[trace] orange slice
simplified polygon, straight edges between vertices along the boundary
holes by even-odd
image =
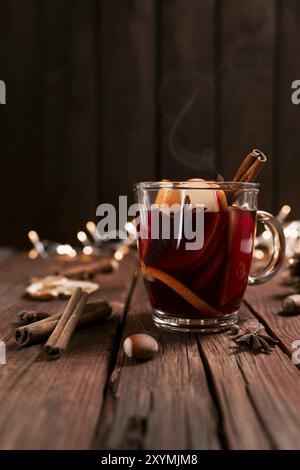
[[[166,273],[156,268],[150,267],[142,266],[142,272],[144,276],[148,276],[160,281],[167,285],[167,286],[173,290],[191,305],[198,310],[203,314],[208,316],[212,316],[219,315],[219,312],[212,307],[196,295],[189,289],[184,285],[173,277]]]
[[[160,189],[157,194],[156,196],[155,203],[159,206],[164,205],[171,206],[174,204],[180,204],[182,195],[181,191],[177,189]],[[168,180],[164,179],[165,180],[161,180],[166,183],[166,187],[168,184]],[[172,183],[169,184],[172,185]]]

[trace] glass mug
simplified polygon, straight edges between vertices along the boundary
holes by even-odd
[[[278,271],[283,263],[285,252],[285,239],[281,224],[275,217],[265,211],[257,211],[257,203],[259,184],[239,182],[213,182],[194,180],[183,182],[171,182],[167,181],[138,183],[135,188],[139,211],[137,220],[138,248],[142,272],[153,310],[153,320],[158,327],[170,330],[188,332],[215,332],[228,328],[239,320],[239,310],[247,285],[261,284],[271,279]],[[250,274],[256,227],[256,221],[262,222],[271,232],[273,248],[268,264],[258,273]],[[202,230],[202,241],[197,249],[190,249],[184,229],[185,220],[189,220],[193,228],[192,233],[196,234]],[[168,238],[162,230],[167,220],[169,224]],[[197,223],[196,216],[202,213],[202,227]],[[184,219],[183,214],[189,214],[189,218]]]

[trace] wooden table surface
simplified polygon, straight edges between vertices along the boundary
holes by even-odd
[[[18,312],[25,308],[40,308],[54,313],[65,302],[56,300],[39,302],[24,299],[22,295],[29,276],[49,274],[56,270],[58,265],[55,261],[27,261],[24,255],[17,255],[1,264],[0,283],[0,338],[7,344],[7,365],[0,365],[0,449],[286,449],[300,449],[300,371],[291,361],[293,340],[300,339],[300,316],[284,316],[279,314],[282,297],[290,293],[291,289],[280,285],[280,275],[267,285],[248,288],[245,302],[241,309],[242,322],[253,326],[261,324],[281,342],[270,355],[247,352],[234,353],[232,341],[228,332],[212,335],[178,334],[162,332],[152,324],[151,309],[141,280],[135,278],[136,259],[126,256],[115,273],[98,275],[96,279],[102,286],[92,299],[103,297],[113,305],[113,316],[107,322],[75,332],[66,354],[58,361],[46,361],[41,352],[41,344],[19,349],[11,337]],[[127,335],[145,331],[156,337],[160,344],[160,353],[151,361],[138,363],[125,357],[123,351],[123,340]]]

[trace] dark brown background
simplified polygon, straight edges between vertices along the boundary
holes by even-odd
[[[300,78],[300,2],[296,0],[144,0],[0,0],[0,78],[7,84],[7,105],[0,107],[1,200],[2,204],[0,243],[21,246],[26,242],[26,231],[34,227],[44,237],[71,241],[87,219],[94,217],[96,206],[101,202],[116,202],[118,194],[131,194],[134,181],[166,177],[180,179],[198,176],[213,177],[218,170],[229,180],[243,155],[255,146],[263,150],[271,157],[260,178],[263,188],[260,200],[260,208],[276,211],[283,202],[292,204],[295,216],[300,216],[300,200],[298,196],[298,179],[300,143],[300,107],[291,104],[291,82]]]

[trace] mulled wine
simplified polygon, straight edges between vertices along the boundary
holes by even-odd
[[[238,312],[247,284],[261,283],[271,278],[281,265],[284,253],[284,236],[278,222],[273,216],[265,212],[257,211],[257,202],[258,186],[253,183],[229,182],[206,182],[199,180],[193,180],[186,182],[177,182],[141,183],[137,185],[138,201],[142,209],[139,219],[139,229],[138,247],[143,277],[154,312],[152,317],[158,327],[182,331],[217,331],[238,322]],[[256,217],[271,229],[274,235],[274,244],[276,248],[270,262],[260,275],[254,277],[249,275],[253,253],[256,225]],[[190,222],[193,227],[197,227],[197,208],[201,205],[203,209],[203,242],[198,249],[187,249],[189,240],[185,234],[185,218],[178,217],[187,205],[190,211]],[[168,219],[169,232],[170,236],[166,237],[161,224],[161,218]],[[178,220],[182,221],[178,230]]]
[[[255,228],[255,212],[232,207],[225,212],[204,212],[204,246],[198,251],[186,251],[185,246],[187,241],[183,236],[179,243],[174,239],[165,240],[161,238],[155,239],[148,238],[139,240],[139,251],[140,257],[145,266],[157,269],[175,279],[210,306],[215,312],[216,317],[233,313],[239,308],[247,283],[251,263]],[[198,318],[206,318],[205,312],[199,310],[189,302],[188,296],[183,297],[180,292],[173,288],[165,282],[149,275],[144,277],[150,300],[153,308],[173,317]],[[173,227],[174,214],[170,214],[170,227]],[[149,226],[151,226],[151,212],[148,212]]]

